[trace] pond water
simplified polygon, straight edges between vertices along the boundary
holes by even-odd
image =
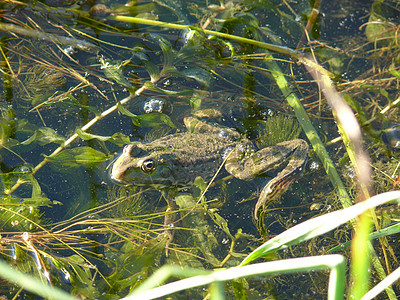
[[[204,270],[237,266],[251,251],[270,238],[303,221],[342,208],[341,195],[310,136],[319,136],[352,201],[357,201],[357,179],[332,110],[306,65],[321,66],[354,112],[362,130],[364,148],[370,157],[372,172],[370,191],[375,194],[398,189],[399,179],[399,54],[397,31],[400,19],[398,1],[241,1],[213,2],[176,0],[132,1],[88,1],[64,0],[20,1],[7,0],[0,3],[1,112],[0,127],[1,188],[2,196],[0,207],[2,259],[21,271],[82,298],[97,299],[116,299],[126,296],[163,265],[170,264]],[[207,174],[177,188],[153,185],[118,185],[110,179],[112,164],[121,154],[124,145],[135,142],[149,143],[171,134],[186,132],[184,120],[192,116],[220,128],[228,128],[259,149],[298,138],[305,140],[311,149],[299,175],[291,179],[286,191],[279,193],[264,209],[263,222],[254,220],[254,209],[262,187],[286,167],[287,161],[280,159],[278,168],[258,175],[253,180],[242,181],[229,174],[223,165],[218,172],[203,170],[208,166],[192,160],[198,153],[181,157],[189,167],[183,168],[178,177],[188,177],[189,172]],[[323,299],[327,296],[328,273],[301,273],[228,282],[224,290],[228,298],[261,299],[266,297]],[[347,224],[327,234],[262,258],[269,260],[325,254],[331,248],[351,240],[352,228]],[[384,249],[376,242],[378,257],[389,256],[383,264],[389,269],[396,267],[397,239],[395,234]],[[389,206],[377,212],[377,221],[381,229],[397,220],[396,210]],[[5,297],[36,297],[12,284],[4,284],[0,289]],[[171,229],[164,226],[167,205],[166,193],[179,211]],[[201,299],[207,296],[208,288],[197,288],[174,294],[174,298]],[[172,241],[167,240],[166,231],[175,233]],[[337,251],[349,257],[350,248]],[[199,141],[199,147],[208,147],[210,142]],[[213,160],[217,170],[222,162]],[[298,99],[297,105],[286,99]],[[299,107],[304,107],[304,118]]]

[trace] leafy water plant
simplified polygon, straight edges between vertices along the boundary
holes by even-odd
[[[260,146],[258,147],[267,147],[284,141],[291,140],[298,138],[301,132],[301,128],[296,120],[279,114],[270,116],[262,125],[262,129],[259,131],[260,137],[257,142]]]

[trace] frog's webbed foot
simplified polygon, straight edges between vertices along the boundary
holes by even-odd
[[[164,196],[168,204],[168,206],[164,220],[165,229],[164,230],[163,235],[167,237],[166,248],[166,256],[168,256],[168,252],[170,243],[172,243],[174,236],[174,224],[178,218],[178,213],[176,212],[172,212],[171,214],[171,211],[177,211],[177,206],[175,200],[170,198],[169,196],[163,193]]]
[[[173,208],[169,207],[168,208],[166,211],[166,215],[164,221],[165,228],[163,234],[167,237],[166,248],[166,256],[168,256],[168,251],[170,243],[172,243],[174,236],[174,221],[176,221],[177,217],[176,218],[176,213],[169,213],[169,212],[174,210]]]
[[[277,199],[285,192],[293,181],[302,175],[308,154],[308,144],[303,140],[298,139],[294,142],[290,141],[277,144],[276,147],[284,147],[287,146],[289,151],[282,157],[290,157],[289,161],[285,169],[284,169],[274,178],[265,185],[261,192],[255,207],[254,216],[259,231],[264,231],[264,214],[265,208],[268,204]],[[268,148],[273,148],[276,146],[274,146]]]

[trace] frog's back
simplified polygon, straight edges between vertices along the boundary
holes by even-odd
[[[111,178],[116,182],[124,184],[147,185],[151,185],[158,189],[163,189],[175,186],[185,187],[191,185],[196,177],[200,176],[207,181],[213,177],[223,163],[227,155],[238,145],[243,143],[248,144],[248,140],[242,138],[238,132],[227,128],[202,122],[190,117],[184,119],[188,132],[175,133],[153,141],[149,143],[135,143],[125,146],[123,152],[114,162],[111,169]]]
[[[191,183],[196,177],[201,176],[206,180],[212,177],[218,169],[229,151],[239,143],[234,138],[227,136],[222,132],[198,132],[190,133],[186,132],[184,133],[177,133],[161,138],[150,143],[142,144],[139,146],[153,157],[159,161],[163,161],[169,165],[176,185],[185,185]]]

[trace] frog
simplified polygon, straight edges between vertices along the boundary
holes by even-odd
[[[293,181],[302,175],[307,160],[309,147],[306,141],[299,138],[278,143],[274,145],[259,149],[253,142],[235,130],[218,124],[211,124],[193,116],[184,117],[185,131],[172,133],[151,142],[135,142],[124,147],[122,152],[114,161],[110,167],[110,177],[113,182],[122,185],[150,186],[160,191],[168,204],[167,213],[165,219],[166,233],[170,242],[173,238],[173,228],[176,217],[172,212],[178,209],[174,199],[178,192],[193,185],[195,179],[200,176],[207,182],[215,178],[215,175],[223,169],[232,176],[238,179],[247,181],[259,176],[265,176],[266,172],[278,169],[279,173],[264,185],[256,203],[253,216],[256,222],[262,222],[266,205],[280,197]]]

